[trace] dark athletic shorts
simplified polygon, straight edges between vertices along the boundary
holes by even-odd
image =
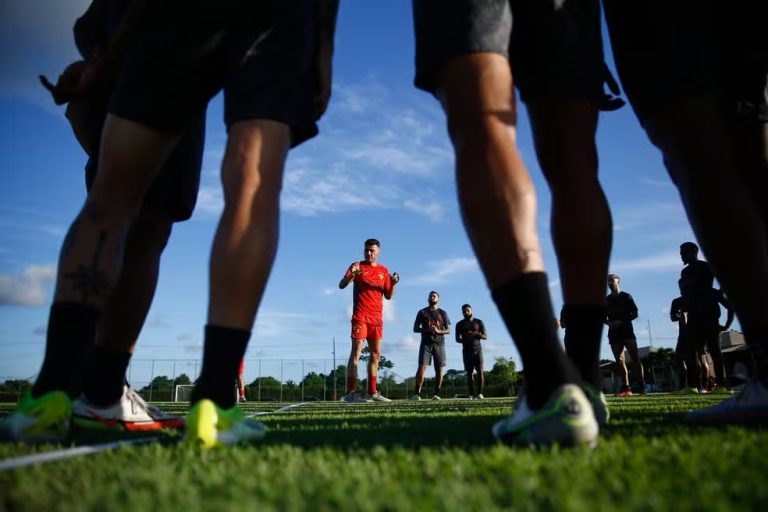
[[[432,342],[428,343],[422,342],[419,349],[418,359],[421,366],[426,366],[431,365],[434,357],[434,368],[446,367],[445,343],[434,343]]]
[[[483,369],[484,360],[482,348],[470,348],[469,349],[465,348],[462,349],[462,353],[464,366],[466,372],[471,375],[472,371],[475,369],[480,373]]]
[[[609,337],[609,344],[613,351],[620,351],[623,353],[624,349],[630,350],[631,349],[637,349],[637,341],[635,337]]]
[[[721,330],[718,325],[699,326],[688,324],[688,336],[691,350],[697,351],[701,354],[708,352],[716,354],[720,352],[719,337]]]
[[[600,26],[600,6],[597,0],[413,0],[416,46],[416,87],[434,93],[441,68],[451,59],[470,53],[486,52],[497,53],[509,58],[515,83],[524,101],[541,97],[552,98],[600,100],[603,95],[603,84],[610,77],[604,62]]]
[[[310,0],[272,0],[219,2],[212,0],[164,0],[160,2],[151,2],[125,59],[109,108],[111,113],[163,131],[181,132],[202,114],[210,98],[225,88],[225,120],[228,124],[247,119],[268,119],[287,124],[292,129],[292,148],[318,133],[312,108],[317,76],[314,71],[315,31],[314,3]]]
[[[198,193],[205,135],[205,111],[188,128],[184,129],[176,146],[167,159],[144,197],[143,205],[155,211],[167,213],[176,223],[190,218],[195,207]],[[108,96],[97,96],[90,98],[87,105],[89,128],[91,135],[91,146],[95,156],[89,159],[85,167],[86,188],[90,190],[98,169],[98,152],[100,137],[107,111]]]
[[[743,117],[768,122],[768,31],[765,26],[768,15],[768,1],[732,2],[705,0],[604,0],[605,13],[617,68],[622,84],[641,122],[647,117],[648,108],[661,101],[673,101],[677,96],[714,95],[723,99],[734,112]]]

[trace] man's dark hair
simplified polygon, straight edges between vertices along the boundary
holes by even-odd
[[[365,246],[369,246],[374,245],[380,247],[381,247],[381,245],[379,241],[377,239],[371,238],[372,239],[367,239],[364,244]]]
[[[607,277],[607,278],[609,281],[615,279],[619,279],[620,281],[620,276],[616,274],[609,274]]]
[[[440,294],[436,291],[432,290],[433,291],[430,291],[428,295],[434,294],[438,296],[439,298]]]
[[[472,306],[469,304],[463,304],[461,308],[462,310],[462,311],[466,308],[470,308],[471,310]]]
[[[694,250],[695,252],[699,252],[699,247],[693,242],[688,241],[680,245],[681,250],[685,248]]]

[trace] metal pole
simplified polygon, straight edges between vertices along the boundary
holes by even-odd
[[[653,350],[652,352],[653,345],[653,341],[651,328],[650,319],[647,320],[649,340],[650,345],[649,352],[649,359],[651,374],[653,381],[655,387],[656,384],[656,379],[654,367],[653,362]]]
[[[326,401],[326,397],[327,395],[326,391],[327,385],[327,378],[323,378],[323,401]],[[327,362],[328,361],[324,360],[324,366],[323,373],[326,377],[328,375],[327,370]]]
[[[152,361],[150,381],[150,385],[149,396],[148,401],[152,401],[153,386],[154,376],[154,372],[155,360],[153,359]]]
[[[301,395],[301,402],[305,401],[304,400],[304,384],[306,379],[305,368],[305,361],[306,360],[302,359],[302,374]]]
[[[261,388],[261,380],[262,382],[261,373],[261,359],[259,359],[258,364],[258,380],[257,397],[257,401],[261,401],[261,392],[260,394]]]
[[[281,359],[280,370],[280,400],[282,403],[283,399],[283,365],[284,361],[285,360]]]
[[[335,338],[333,336],[333,346],[332,350],[333,360],[333,366],[332,370],[333,378],[333,391],[332,400],[335,401],[337,400],[337,387],[336,382],[337,378],[336,371],[337,368],[336,363]]]

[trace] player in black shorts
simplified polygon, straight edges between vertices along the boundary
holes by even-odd
[[[69,418],[71,371],[94,338],[82,328],[98,321],[120,275],[125,237],[159,168],[178,141],[181,133],[202,115],[209,99],[224,87],[228,140],[222,167],[225,207],[212,249],[208,319],[205,336],[203,368],[197,382],[187,423],[187,440],[208,446],[263,437],[263,426],[247,418],[235,407],[232,389],[276,251],[278,231],[279,196],[287,151],[317,133],[316,121],[325,110],[330,94],[330,71],[337,2],[291,1],[228,2],[167,0],[162,2],[138,2],[144,6],[115,83],[102,136],[98,172],[83,208],[73,224],[62,247],[56,289],[50,315],[44,364],[29,399],[21,402],[7,424],[11,437],[24,438],[29,433],[58,437],[65,433]]]
[[[608,205],[597,178],[597,156],[594,138],[599,110],[606,97],[602,88],[608,77],[602,54],[598,0],[535,1],[517,0],[413,0],[416,43],[416,86],[433,94],[442,103],[456,156],[456,174],[460,205],[467,232],[497,306],[519,350],[525,367],[526,393],[513,415],[493,428],[495,435],[510,443],[535,444],[564,443],[595,444],[598,426],[590,421],[561,422],[554,428],[537,428],[537,422],[558,423],[563,417],[537,416],[551,404],[581,403],[587,400],[577,382],[599,383],[599,354],[604,315],[604,284],[608,268],[612,225]],[[517,146],[517,103],[514,85],[528,108],[538,159],[552,192],[552,228],[565,300],[575,317],[566,350],[573,360],[568,359],[558,340],[536,225],[536,194]],[[562,406],[562,415],[591,415],[590,403],[572,407]],[[605,410],[599,399],[592,404]]]
[[[96,334],[94,348],[84,367],[82,396],[74,403],[73,422],[82,427],[111,428],[142,431],[183,426],[183,418],[162,413],[159,409],[147,405],[139,395],[124,383],[124,376],[156,289],[161,256],[171,234],[173,223],[188,220],[196,204],[204,141],[204,114],[186,130],[147,192],[136,219],[127,234],[122,271],[98,324],[92,327]],[[124,0],[95,0],[74,25],[75,42],[84,60],[72,65],[70,69],[109,55],[112,61],[113,73],[106,74],[96,83],[81,87],[78,93],[67,89],[66,79],[51,88],[55,101],[67,101],[67,115],[78,140],[89,157],[86,167],[86,187],[90,189],[96,176],[101,133],[107,113],[114,71],[120,66],[120,45],[130,36],[122,26],[130,13],[131,2]]]
[[[697,384],[701,391],[725,390],[725,365],[719,341],[720,333],[729,328],[734,318],[730,305],[721,291],[713,287],[714,276],[707,262],[698,259],[699,248],[694,242],[686,242],[680,245],[680,256],[685,266],[681,271],[679,282],[680,290],[686,305],[686,332],[692,355],[689,360],[698,353],[700,368],[709,368],[704,354],[709,353],[713,363],[713,375],[709,375],[709,371],[701,372],[700,380]],[[725,326],[720,325],[721,305],[726,308],[728,316]]]
[[[622,397],[631,396],[632,392],[629,383],[629,378],[624,355],[625,347],[631,357],[639,379],[638,390],[641,394],[645,394],[645,384],[643,367],[641,363],[636,339],[632,325],[632,321],[638,317],[638,309],[631,295],[620,290],[620,276],[611,273],[608,277],[608,285],[611,292],[606,298],[607,303],[606,318],[605,322],[608,326],[608,337],[609,343],[619,369],[623,387],[616,395]]]
[[[735,311],[757,366],[757,378],[737,396],[714,407],[689,414],[688,420],[701,423],[745,422],[768,417],[768,311],[768,115],[768,47],[764,22],[768,17],[768,2],[702,2],[695,0],[603,0],[617,69],[623,86],[640,122],[652,143],[661,151],[665,165],[678,190],[698,241]]]
[[[696,386],[694,390],[698,391],[698,378],[699,372],[696,357],[690,357],[691,350],[687,335],[687,315],[684,297],[680,296],[672,300],[670,307],[670,321],[678,323],[678,336],[675,351],[676,364],[678,369],[679,390],[684,391],[690,389],[689,386]],[[691,366],[691,358],[695,364]]]
[[[487,334],[485,326],[482,320],[473,317],[472,305],[464,304],[462,308],[463,319],[458,322],[455,327],[455,334],[456,342],[462,344],[462,353],[465,371],[467,375],[467,380],[470,400],[472,398],[483,399],[484,377],[482,341],[487,339]]]
[[[445,335],[450,333],[450,319],[445,311],[437,307],[440,297],[438,292],[432,290],[427,297],[429,306],[418,311],[413,326],[413,332],[422,334],[418,357],[419,365],[415,379],[416,383],[415,393],[410,399],[415,400],[421,400],[421,393],[427,367],[434,361],[435,375],[435,384],[432,399],[441,400],[440,393],[442,385],[444,367],[446,366]]]

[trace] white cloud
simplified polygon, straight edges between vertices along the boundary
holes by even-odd
[[[407,285],[435,285],[444,283],[450,278],[456,275],[479,270],[478,264],[476,258],[460,257],[454,257],[430,262],[428,263],[429,269],[420,277],[408,281]]]
[[[48,295],[49,287],[55,279],[56,269],[55,265],[31,265],[22,271],[16,273],[0,275],[0,305],[31,306],[41,306],[46,300]]]
[[[446,209],[442,204],[436,201],[422,202],[410,199],[405,201],[403,205],[405,209],[423,215],[433,222],[440,222],[445,219]]]
[[[662,253],[629,260],[617,261],[611,263],[611,271],[621,275],[622,272],[645,271],[657,271],[680,270],[682,264],[679,255],[674,252],[666,252]]]
[[[220,186],[201,186],[199,191],[195,210],[196,214],[203,214],[209,216],[217,216],[221,214],[224,205],[223,194]]]
[[[393,345],[395,351],[410,353],[414,353],[418,351],[420,344],[420,340],[417,336],[413,335],[402,335]]]

